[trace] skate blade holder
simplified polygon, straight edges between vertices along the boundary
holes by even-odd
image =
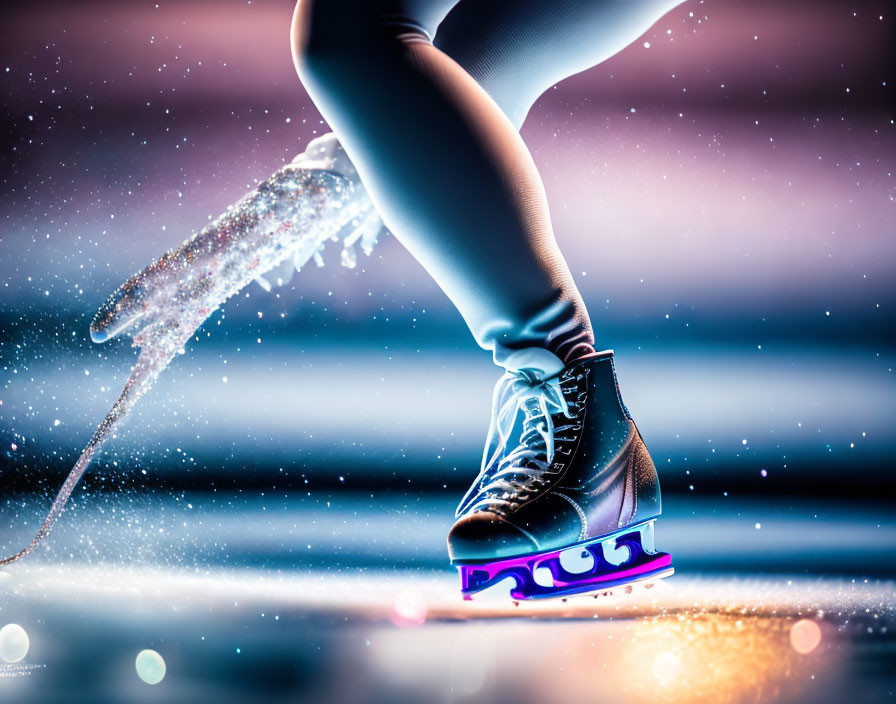
[[[469,600],[487,590],[504,595],[503,590],[491,589],[502,583],[510,582],[509,596],[515,601],[583,595],[600,596],[622,588],[629,593],[633,584],[643,582],[652,583],[673,573],[671,558],[667,553],[657,552],[654,546],[654,518],[606,535],[591,539],[562,549],[485,562],[458,564],[463,598]]]

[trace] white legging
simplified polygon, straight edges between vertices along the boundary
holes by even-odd
[[[522,350],[547,349],[564,363],[593,350],[594,339],[587,310],[554,237],[542,182],[518,130],[535,100],[556,82],[603,61],[631,43],[681,0],[298,0],[292,30],[293,55],[302,82],[347,152],[386,225],[436,280],[461,313],[479,345],[493,351],[496,363],[514,368]]]

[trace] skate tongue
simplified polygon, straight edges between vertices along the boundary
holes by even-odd
[[[554,446],[552,413],[556,410],[568,416],[568,408],[557,378],[558,372],[563,369],[562,361],[546,350],[532,348],[514,353],[523,365],[521,369],[509,370],[501,379],[495,389],[492,415],[479,475],[458,505],[455,515],[459,516],[491,488],[498,475],[518,474],[528,482],[533,479],[533,474],[545,472],[553,455]],[[525,416],[523,434],[519,437],[520,443],[508,446],[521,411]],[[534,370],[531,363],[539,359],[544,363]],[[537,439],[539,447],[533,447],[530,443]],[[557,372],[545,373],[555,368]]]
[[[563,361],[546,349],[534,347],[530,347],[514,351],[500,359],[496,349],[495,362],[510,372],[540,381],[559,373],[564,367]]]

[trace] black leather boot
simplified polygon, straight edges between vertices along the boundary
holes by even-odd
[[[447,538],[451,562],[459,567],[465,598],[509,576],[516,580],[513,598],[537,598],[606,589],[635,581],[672,574],[670,556],[653,551],[653,523],[662,511],[657,473],[645,445],[619,394],[611,350],[576,360],[556,375],[543,378],[529,371],[505,374],[496,388],[492,421],[481,471],[458,508],[457,519]],[[584,559],[584,569],[569,571],[567,557],[561,565],[560,555],[572,550]]]

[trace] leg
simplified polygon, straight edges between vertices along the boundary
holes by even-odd
[[[619,395],[610,355],[595,353],[587,314],[552,234],[543,188],[531,159],[512,122],[502,109],[462,66],[430,43],[439,8],[447,11],[454,3],[415,0],[431,13],[425,17],[407,6],[414,0],[300,0],[293,28],[294,57],[305,85],[341,141],[387,225],[430,272],[460,310],[480,344],[510,369],[496,389],[495,407],[482,470],[458,510],[458,519],[449,536],[449,551],[464,575],[468,596],[508,570],[517,577],[520,598],[566,593],[669,573],[668,556],[653,553],[650,526],[661,509],[654,465]],[[500,61],[479,63],[478,79],[498,87],[524,45],[518,44]],[[572,544],[588,544],[593,566],[584,572],[568,572],[559,557]],[[551,570],[554,585],[545,591],[534,587],[534,571],[542,564]],[[530,94],[555,76],[544,65],[536,72],[537,80],[520,82]],[[502,100],[519,123],[528,108],[525,98],[513,106],[509,89]],[[493,574],[477,566],[497,560]],[[571,53],[562,71],[574,71]],[[539,18],[534,12],[517,31]],[[512,23],[504,28],[512,38]]]
[[[568,366],[561,375],[533,384],[533,379],[507,373],[497,386],[491,427],[481,470],[457,510],[457,519],[448,537],[449,554],[460,572],[465,599],[511,576],[516,584],[510,593],[516,600],[585,593],[605,593],[615,587],[656,580],[673,572],[670,555],[654,550],[653,525],[661,510],[658,478],[652,460],[619,394],[610,354],[585,357]],[[434,43],[461,64],[493,98],[518,128],[537,97],[554,83],[604,60],[634,40],[679,0],[495,0],[486,3],[461,0],[440,26]]]
[[[512,123],[487,93],[463,68],[429,42],[440,7],[446,12],[454,2],[423,2],[430,16],[423,16],[397,0],[301,0],[297,6],[293,27],[294,58],[303,83],[344,146],[387,226],[428,270],[459,309],[480,345],[493,351],[499,364],[521,348],[545,348],[565,362],[592,350],[593,340],[587,312],[553,236],[543,187],[530,155]]]
[[[632,43],[661,17],[684,0],[488,0],[461,0],[439,26],[434,45],[457,61],[493,98],[516,126],[520,127],[532,105],[543,92],[563,79],[601,63]]]

